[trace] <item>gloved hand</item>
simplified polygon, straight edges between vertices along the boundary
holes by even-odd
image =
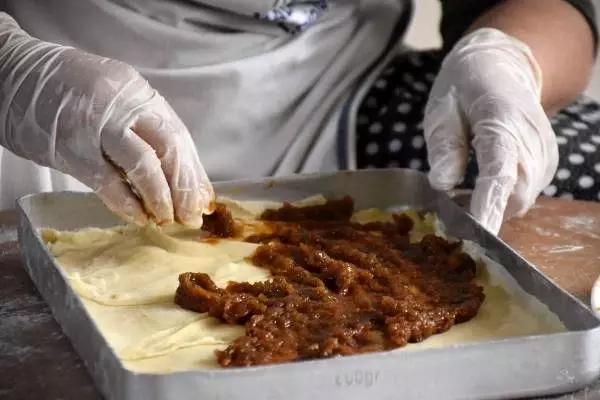
[[[514,216],[522,216],[534,203],[540,192],[551,182],[558,165],[558,146],[549,120],[540,103],[542,80],[540,69],[529,48],[520,41],[494,29],[485,28],[474,31],[460,40],[445,59],[431,91],[424,118],[424,131],[430,167],[429,180],[434,189],[449,191],[464,179],[470,140],[475,151],[479,172],[471,199],[470,212],[479,222],[494,234],[498,232],[503,221]]]
[[[130,66],[121,62],[100,57],[71,48],[44,42],[31,37],[7,14],[0,13],[0,100],[0,143],[15,154],[70,175],[92,188],[110,209],[129,221],[143,223],[149,218],[161,224],[177,221],[190,226],[201,226],[203,213],[207,213],[214,196],[212,187],[202,166],[188,130],[166,101]]]

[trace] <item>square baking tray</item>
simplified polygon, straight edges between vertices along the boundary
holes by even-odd
[[[143,400],[166,399],[189,400],[243,400],[253,399],[270,400],[319,399],[337,400],[366,399],[500,399],[537,396],[570,392],[588,385],[600,376],[600,320],[580,301],[561,289],[499,239],[488,233],[446,195],[432,190],[424,174],[409,170],[389,169],[304,175],[273,179],[219,183],[215,184],[216,194],[242,200],[263,200],[292,201],[318,194],[329,196],[352,195],[358,209],[373,207],[389,209],[407,206],[420,210],[437,212],[449,235],[476,242],[485,249],[487,256],[501,264],[523,289],[547,306],[567,326],[567,332],[490,341],[411,351],[392,351],[345,357],[239,369],[196,370],[162,375],[131,372],[123,367],[98,330],[37,233],[40,228],[71,230],[87,227],[107,228],[120,223],[93,194],[62,192],[26,196],[18,201],[21,221],[19,231],[20,250],[29,274],[105,397],[112,400]]]

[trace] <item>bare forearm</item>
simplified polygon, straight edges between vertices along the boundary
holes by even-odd
[[[552,114],[575,99],[586,88],[594,61],[594,48],[592,30],[582,14],[564,0],[506,0],[479,17],[469,29],[467,33],[479,28],[488,27],[498,29],[526,43],[531,49],[542,71],[543,80],[542,93],[542,103],[547,113]]]

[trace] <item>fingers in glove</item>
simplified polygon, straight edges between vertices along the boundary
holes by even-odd
[[[139,196],[145,210],[151,219],[160,225],[172,223],[174,219],[171,195],[168,183],[163,173],[160,162],[153,148],[130,129],[126,129],[122,135],[103,135],[102,140],[103,150],[110,161],[123,170],[132,187]]]
[[[203,167],[200,162],[195,146],[187,129],[179,118],[167,103],[160,96],[155,105],[140,115],[134,127],[136,134],[154,149],[160,162],[163,173],[169,185],[173,203],[175,220],[187,226],[198,227],[202,226],[202,214],[211,213],[214,200],[214,190]]]
[[[460,109],[454,94],[454,90],[450,90],[445,96],[437,98],[431,98],[426,108],[424,120],[424,135],[427,146],[428,160],[430,166],[429,179],[431,186],[438,190],[447,191],[460,184],[464,178],[468,160],[468,146],[467,137]]]
[[[504,218],[506,220],[513,217],[521,217],[534,205],[537,198],[543,189],[552,182],[558,167],[558,145],[554,131],[548,118],[539,104],[527,110],[527,117],[519,124],[520,154],[520,160],[518,168],[518,177],[513,192],[509,198]]]
[[[508,198],[506,208],[504,212],[503,220],[505,221],[514,217],[521,217],[525,215],[528,210],[532,207],[538,195],[539,191],[532,192],[532,183],[527,179],[528,175],[524,170],[520,163],[517,168],[517,180],[511,193]]]
[[[497,234],[503,221],[509,197],[515,188],[518,175],[518,152],[517,145],[496,121],[490,122],[489,120],[477,123],[474,127],[474,137],[473,144],[476,154],[479,172],[471,199],[470,209],[473,216],[477,220],[492,233]]]
[[[110,210],[126,221],[142,225],[146,224],[148,219],[146,213],[137,197],[132,192],[129,186],[122,176],[120,172],[107,161],[103,161],[100,166],[95,166],[93,174],[80,174],[82,182],[88,186],[94,189],[96,194]],[[102,178],[101,183],[93,179],[94,175]]]

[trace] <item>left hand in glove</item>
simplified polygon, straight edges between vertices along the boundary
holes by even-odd
[[[550,122],[540,102],[542,83],[541,73],[535,58],[526,44],[495,29],[483,28],[471,33],[458,42],[446,58],[434,83],[425,112],[424,131],[430,167],[429,180],[434,189],[449,191],[464,179],[470,141],[475,152],[479,171],[470,205],[471,214],[485,227],[493,233],[498,233],[503,220],[516,216],[522,216],[535,202],[538,195],[552,180],[558,166],[558,147]]]

